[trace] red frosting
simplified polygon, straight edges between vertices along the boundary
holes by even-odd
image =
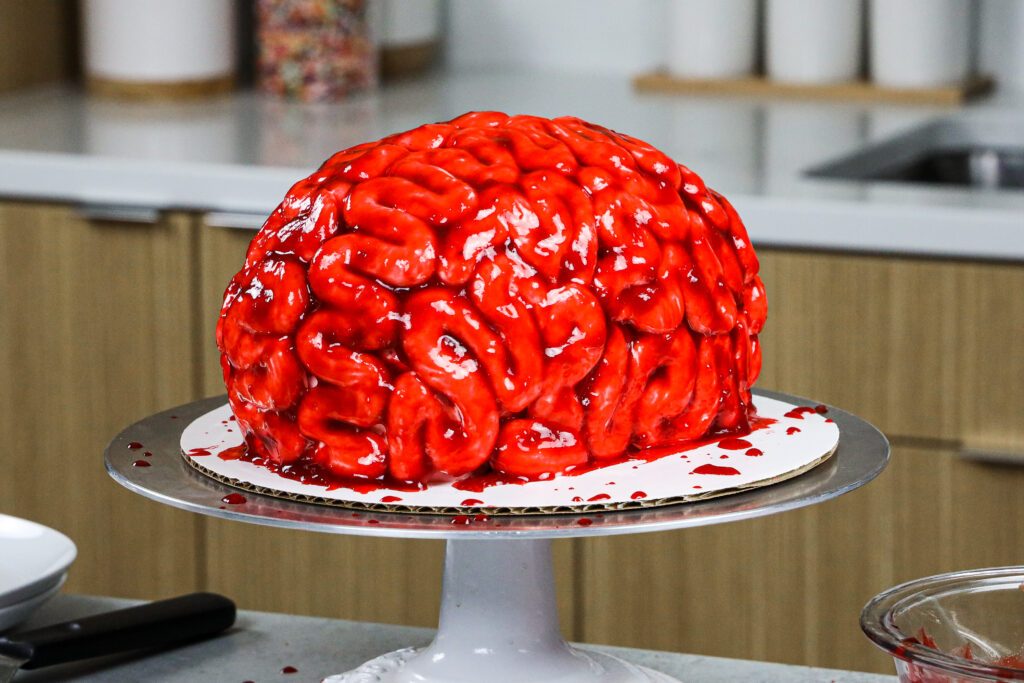
[[[227,288],[216,335],[230,401],[253,455],[276,466],[319,466],[337,477],[421,482],[488,471],[531,477],[612,461],[636,449],[680,443],[718,434],[740,435],[749,429],[750,389],[760,370],[759,334],[766,317],[765,295],[755,254],[733,207],[692,172],[646,143],[575,118],[549,119],[482,112],[419,128],[339,152],[308,178],[294,185],[249,246],[244,266]]]

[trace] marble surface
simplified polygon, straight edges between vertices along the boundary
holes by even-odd
[[[74,680],[86,683],[117,683],[143,680],[155,683],[228,683],[282,681],[294,683],[320,681],[323,677],[348,670],[380,654],[408,646],[421,646],[429,643],[434,631],[426,629],[247,611],[240,611],[235,626],[223,635],[213,639],[162,652],[108,657],[15,674],[14,683],[37,683]],[[742,681],[765,683],[895,683],[897,677],[871,674],[625,648],[585,646],[674,676],[688,683],[732,683]],[[130,605],[137,601],[62,594],[35,614],[20,630],[44,625]],[[297,673],[283,674],[284,667],[295,667]]]
[[[49,87],[0,97],[0,197],[61,201],[90,206],[105,205],[216,212],[210,222],[253,228],[275,207],[291,184],[309,174],[332,152],[430,121],[444,120],[470,110],[492,109],[549,116],[572,114],[649,141],[699,173],[709,185],[727,195],[741,213],[755,244],[1024,261],[1024,192],[967,190],[808,178],[805,170],[936,119],[969,120],[981,128],[1021,123],[1024,104],[1013,98],[992,98],[962,108],[852,104],[803,101],[637,94],[623,76],[536,72],[479,72],[443,73],[395,85],[338,104],[300,104],[244,93],[190,102],[122,102],[89,97],[71,87]]]

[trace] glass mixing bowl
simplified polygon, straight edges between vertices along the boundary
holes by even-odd
[[[939,575],[908,582],[890,589],[873,598],[863,609],[860,621],[862,629],[875,644],[893,656],[901,683],[987,683],[993,681],[1024,681],[1024,566],[972,570]]]

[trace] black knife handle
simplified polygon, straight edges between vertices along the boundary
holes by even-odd
[[[178,644],[219,633],[234,624],[236,607],[230,599],[214,593],[193,593],[182,596],[100,614],[49,626],[19,634],[9,639],[0,637],[0,655],[6,650],[15,657],[28,660],[21,667],[29,669],[133,650]]]

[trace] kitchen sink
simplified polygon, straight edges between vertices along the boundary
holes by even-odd
[[[875,181],[994,190],[1024,191],[1024,124],[1005,121],[957,120],[938,120],[805,171],[811,177],[866,181]]]

